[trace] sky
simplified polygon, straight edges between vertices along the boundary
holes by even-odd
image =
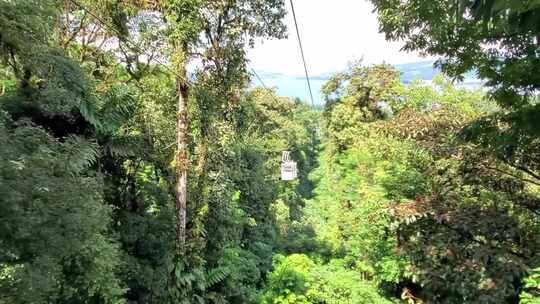
[[[348,62],[363,58],[364,64],[381,63],[400,64],[427,60],[416,53],[408,53],[400,51],[403,43],[386,41],[383,33],[379,34],[377,16],[371,3],[366,0],[294,0],[294,5],[307,63],[310,75],[315,75],[344,70]],[[285,0],[288,13],[285,19],[289,34],[287,39],[258,41],[254,48],[248,52],[248,57],[254,70],[300,76],[304,74],[303,67],[297,41],[289,0]]]

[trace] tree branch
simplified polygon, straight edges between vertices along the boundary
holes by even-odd
[[[86,19],[87,15],[85,12],[82,18],[81,17],[80,23],[76,30],[71,34],[67,40],[62,43],[62,47],[65,48],[76,38],[83,28],[84,27],[84,23]],[[66,28],[67,33],[69,30],[69,25],[71,22],[68,18]]]
[[[494,171],[520,180],[524,182],[527,182],[535,185],[540,186],[540,181],[536,181],[518,176],[518,175],[511,173],[495,167],[485,166],[486,169]]]

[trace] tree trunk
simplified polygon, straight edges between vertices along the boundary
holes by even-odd
[[[176,136],[177,144],[177,149],[175,158],[176,162],[176,214],[177,218],[176,233],[176,241],[177,249],[183,250],[186,240],[187,206],[187,174],[189,161],[187,152],[188,146],[188,93],[189,87],[185,65],[179,69],[179,75],[177,75],[176,80],[178,98],[177,107],[177,132]]]

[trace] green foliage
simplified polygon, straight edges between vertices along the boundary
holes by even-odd
[[[519,284],[529,269],[537,264],[534,253],[538,245],[537,201],[538,197],[535,169],[534,136],[514,130],[519,123],[500,124],[509,117],[524,122],[526,114],[507,115],[485,101],[480,93],[457,89],[442,78],[436,79],[434,88],[415,83],[406,87],[373,87],[370,92],[395,92],[394,101],[390,103],[393,115],[386,118],[366,115],[366,107],[358,107],[352,100],[360,100],[366,90],[350,81],[336,87],[335,78],[325,86],[333,94],[338,94],[327,107],[325,115],[327,143],[320,159],[320,167],[311,175],[317,185],[314,198],[306,202],[305,220],[315,229],[317,242],[328,246],[317,251],[327,259],[340,257],[353,269],[370,281],[379,285],[382,293],[414,303],[420,301],[443,303],[487,303],[516,301],[519,291]],[[519,136],[521,141],[511,146],[501,144]],[[506,152],[505,157],[492,152],[498,150]],[[352,68],[369,73],[370,68]],[[463,142],[464,137],[479,144]]]
[[[397,69],[387,65],[362,66],[358,63],[331,78],[322,90],[328,102],[323,113],[264,89],[247,90],[245,50],[258,37],[284,37],[284,0],[230,1],[177,0],[153,1],[80,0],[98,15],[90,15],[67,1],[0,1],[0,231],[0,303],[388,303],[401,300],[411,303],[533,303],[538,299],[539,199],[538,111],[535,42],[538,7],[533,2],[471,1],[375,1],[383,27],[390,37],[409,39],[406,47],[446,56],[443,68],[453,77],[473,68],[494,88],[490,95],[499,101],[499,108],[484,99],[482,93],[457,89],[441,75],[430,88],[419,83],[402,86]],[[189,173],[187,240],[182,256],[175,250],[174,173],[177,83],[185,85],[189,96]],[[202,62],[187,81],[152,63],[142,49],[169,60],[172,69],[181,73],[196,56]],[[281,152],[287,150],[298,163],[300,179],[289,182],[280,181]],[[434,18],[438,12],[453,19],[446,23]],[[115,30],[101,25],[95,17],[111,22]],[[324,120],[323,143],[319,143],[320,120]],[[128,45],[126,38],[136,41],[139,47]],[[490,46],[497,43],[504,47],[496,51]]]
[[[463,91],[453,90],[446,92],[445,104],[434,111],[422,114],[404,110],[386,128],[393,137],[412,139],[430,152],[434,162],[429,165],[424,174],[430,181],[431,189],[412,203],[392,208],[392,215],[398,220],[395,224],[397,234],[402,242],[401,252],[410,257],[413,265],[410,269],[413,279],[423,282],[423,291],[429,300],[446,303],[515,301],[518,291],[516,284],[524,275],[527,268],[535,264],[535,258],[529,254],[537,245],[538,224],[535,218],[537,194],[526,172],[521,173],[501,156],[494,158],[493,151],[503,147],[496,144],[473,145],[459,141],[464,137],[473,138],[474,128],[488,118],[499,115],[495,108],[486,106],[484,102],[475,101],[475,96]],[[481,138],[496,141],[505,137],[501,134],[482,132]]]
[[[119,247],[109,231],[112,211],[104,202],[102,174],[96,170],[101,154],[96,138],[86,137],[92,130],[91,124],[80,117],[84,103],[94,103],[96,99],[90,83],[79,65],[59,52],[47,46],[54,14],[54,6],[49,2],[20,2],[2,1],[2,27],[1,40],[3,62],[10,67],[16,86],[11,86],[0,99],[2,114],[1,139],[3,147],[0,152],[3,164],[0,174],[3,198],[2,207],[2,251],[0,255],[2,303],[95,303],[122,303],[125,290],[117,276],[121,263]]]
[[[214,269],[209,272],[208,272],[207,276],[205,280],[206,281],[206,285],[205,287],[206,289],[220,282],[224,281],[226,277],[230,274],[230,270],[226,268],[216,268],[218,269]]]
[[[375,285],[371,282],[360,279],[357,271],[348,268],[346,263],[342,260],[331,260],[327,265],[316,267],[312,273],[313,279],[313,284],[309,296],[312,303],[327,303],[331,304],[346,303],[368,303],[381,304],[392,303],[392,301],[386,299],[380,295]]]
[[[313,266],[313,262],[306,255],[295,254],[287,257],[277,255],[274,260],[274,270],[270,274],[268,280],[268,286],[264,296],[263,303],[309,303],[305,295],[309,288],[309,283],[307,282],[309,271]]]
[[[95,162],[95,146],[78,137],[72,137],[62,143],[52,137],[43,129],[26,122],[19,122],[15,126],[3,112],[0,136],[1,145],[0,191],[3,195],[0,214],[2,224],[0,260],[1,270],[0,287],[2,294],[1,303],[47,303],[51,301],[60,301],[66,303],[90,303],[94,301],[109,303],[121,302],[123,291],[116,275],[120,262],[117,246],[106,232],[111,210],[103,204],[103,197],[101,193],[102,179],[100,175],[88,170],[90,162]]]
[[[491,95],[500,105],[510,108],[518,108],[530,103],[528,97],[535,95],[540,83],[536,71],[540,63],[537,54],[537,37],[540,32],[538,17],[540,10],[537,1],[506,1],[500,0],[480,1],[460,1],[442,0],[425,2],[411,1],[372,0],[378,13],[382,31],[386,33],[387,39],[398,40],[405,40],[405,49],[421,51],[446,58],[438,62],[451,77],[460,77],[465,72],[475,70],[479,77],[486,80],[488,86],[492,87]],[[442,23],[441,16],[446,16]]]
[[[285,29],[280,19],[284,16],[283,1],[247,1],[234,3],[209,1],[167,1],[154,5],[150,3],[82,0],[82,4],[95,14],[90,14],[67,1],[0,1],[0,37],[2,78],[0,108],[7,112],[5,127],[13,150],[4,149],[7,169],[0,176],[8,179],[14,166],[28,171],[28,186],[22,177],[12,176],[17,187],[36,187],[43,184],[51,202],[45,202],[28,190],[26,199],[11,201],[11,191],[22,192],[19,188],[2,189],[7,196],[5,225],[14,233],[2,234],[3,253],[1,262],[2,300],[11,303],[91,302],[184,303],[256,303],[264,275],[271,267],[271,259],[277,244],[276,229],[271,205],[282,192],[275,172],[281,150],[296,143],[295,134],[307,134],[306,118],[297,118],[305,108],[283,99],[286,114],[270,109],[268,114],[280,116],[280,123],[271,126],[272,132],[288,134],[287,143],[273,148],[272,138],[258,139],[264,131],[242,128],[242,123],[257,124],[260,117],[250,116],[240,117],[245,107],[260,107],[260,103],[270,104],[270,99],[254,102],[252,96],[243,94],[246,79],[244,46],[252,44],[254,37],[282,37]],[[183,50],[202,50],[204,63],[192,83],[189,109],[193,122],[190,127],[191,177],[190,182],[189,255],[179,259],[172,250],[174,229],[172,160],[175,134],[175,77],[141,56],[141,49],[125,42],[128,37],[158,56],[169,56],[175,64],[188,64],[188,53],[170,54],[177,41]],[[34,247],[25,244],[17,231],[29,235],[41,229]],[[308,141],[303,138],[297,152],[306,164]],[[37,160],[25,161],[25,154],[16,149],[37,146],[30,154]],[[64,222],[81,224],[81,235],[69,235],[72,228]],[[29,247],[27,257],[18,257],[22,245]],[[101,20],[113,24],[114,30],[101,24]],[[291,195],[295,194],[293,185],[287,188]],[[57,254],[62,246],[71,249]],[[11,155],[22,155],[20,159],[11,159]],[[32,216],[22,221],[23,213]],[[48,250],[40,243],[53,245]],[[45,213],[39,221],[38,212]]]
[[[306,108],[287,99],[270,95],[258,88],[244,96],[234,113],[232,120],[235,129],[227,129],[227,124],[220,125],[214,132],[223,132],[219,143],[208,144],[221,153],[209,158],[207,186],[214,190],[208,196],[208,208],[205,214],[205,227],[207,235],[206,258],[209,267],[235,269],[224,281],[210,288],[208,295],[213,301],[227,300],[233,303],[258,303],[259,289],[265,274],[271,269],[272,257],[278,246],[289,247],[282,241],[290,235],[287,229],[278,229],[275,215],[274,202],[279,201],[287,205],[287,210],[300,210],[302,200],[296,189],[303,189],[304,184],[296,182],[285,184],[280,181],[279,170],[282,150],[291,149],[299,162],[300,170],[306,172],[311,164],[308,158],[311,144],[309,117],[299,116]],[[288,213],[282,220],[286,223],[292,222]],[[231,135],[234,130],[238,136]]]
[[[334,159],[330,154],[326,153],[321,161],[321,167],[314,172],[313,178],[319,180],[313,201],[307,204],[305,212],[308,219],[318,233],[319,242],[329,244],[333,255],[343,256],[347,260],[359,267],[369,266],[377,275],[379,280],[397,283],[404,273],[406,260],[395,252],[398,241],[387,234],[391,221],[382,211],[387,208],[394,202],[412,200],[427,187],[426,182],[420,173],[423,169],[421,164],[426,162],[423,155],[417,155],[410,151],[411,145],[394,140],[367,139],[362,140],[362,146],[351,149]]]
[[[2,30],[2,36],[0,39],[0,48],[2,51],[2,58],[12,65],[16,63],[5,58],[9,51],[15,49],[23,49],[29,51],[37,44],[46,45],[53,25],[55,11],[50,0],[42,1],[37,0],[25,1],[16,1],[2,0],[0,3],[0,27]]]
[[[216,270],[223,273],[224,278],[215,284],[209,295],[209,300],[216,302],[220,298],[223,302],[227,301],[233,303],[239,302],[246,303],[256,303],[259,295],[259,291],[256,284],[261,282],[263,274],[262,262],[260,257],[251,251],[241,249],[242,248],[229,248],[225,249],[223,255],[218,262]]]
[[[336,74],[325,85],[322,90],[326,100],[326,107],[327,121],[326,128],[328,138],[338,150],[343,150],[352,145],[357,137],[365,134],[368,130],[363,127],[364,123],[386,118],[392,116],[401,101],[400,93],[403,89],[400,83],[398,70],[388,65],[376,65],[369,67],[363,67],[360,62],[351,65],[348,72]]]
[[[484,149],[515,169],[528,173],[536,183],[539,177],[538,170],[533,163],[537,163],[536,153],[538,136],[539,125],[536,115],[538,111],[537,98],[540,81],[537,71],[540,65],[540,61],[538,57],[540,8],[537,0],[511,1],[495,0],[455,1],[445,0],[424,2],[407,1],[372,0],[378,13],[382,31],[386,33],[387,38],[394,40],[405,40],[405,49],[420,51],[445,58],[437,62],[449,76],[460,79],[465,72],[474,72],[486,82],[486,87],[490,88],[489,96],[503,109],[488,117],[484,117],[471,127],[466,134],[467,139],[482,145]],[[531,160],[525,160],[522,155],[534,154]],[[440,16],[446,16],[442,23]]]
[[[347,265],[340,260],[332,260],[326,265],[322,265],[315,262],[305,255],[299,254],[295,254],[285,257],[278,254],[274,260],[274,269],[270,274],[263,298],[262,303],[303,303],[307,304],[316,303],[328,303],[332,304],[345,303],[375,303],[379,304],[392,302],[385,299],[378,294],[375,286],[368,282],[360,279],[357,272],[351,269],[348,269]]]
[[[529,304],[536,304],[540,303],[540,269],[538,267],[532,271],[531,275],[524,280],[524,292],[520,296],[520,303]]]

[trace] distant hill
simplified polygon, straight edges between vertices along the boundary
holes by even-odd
[[[256,71],[267,86],[272,87],[277,89],[278,94],[293,98],[297,97],[307,102],[310,100],[307,84],[303,75],[289,75],[280,73],[261,71]],[[405,84],[411,83],[414,79],[429,82],[437,75],[441,73],[440,69],[434,67],[434,61],[423,61],[404,64],[395,65],[397,69],[401,71],[401,81]],[[320,105],[325,103],[320,92],[323,85],[335,72],[330,72],[316,75],[311,75],[310,79],[316,105]],[[474,73],[469,73],[465,75],[465,81],[459,85],[470,88],[477,88],[481,86],[481,82],[475,77]],[[259,87],[260,83],[254,78],[254,85]]]
[[[434,67],[434,61],[426,61],[424,62],[420,62],[401,64],[395,66],[402,73],[401,78],[402,82],[406,84],[418,79],[425,80],[432,80],[434,76],[435,76],[441,73],[440,69]]]
[[[406,84],[418,79],[428,81],[432,80],[435,76],[441,73],[441,69],[434,67],[434,61],[424,61],[422,62],[418,62],[395,65],[398,70],[402,73],[401,78],[402,82]],[[469,72],[464,75],[465,79],[461,85],[467,86],[469,85],[476,84],[481,85],[481,82],[477,78],[474,72]]]

